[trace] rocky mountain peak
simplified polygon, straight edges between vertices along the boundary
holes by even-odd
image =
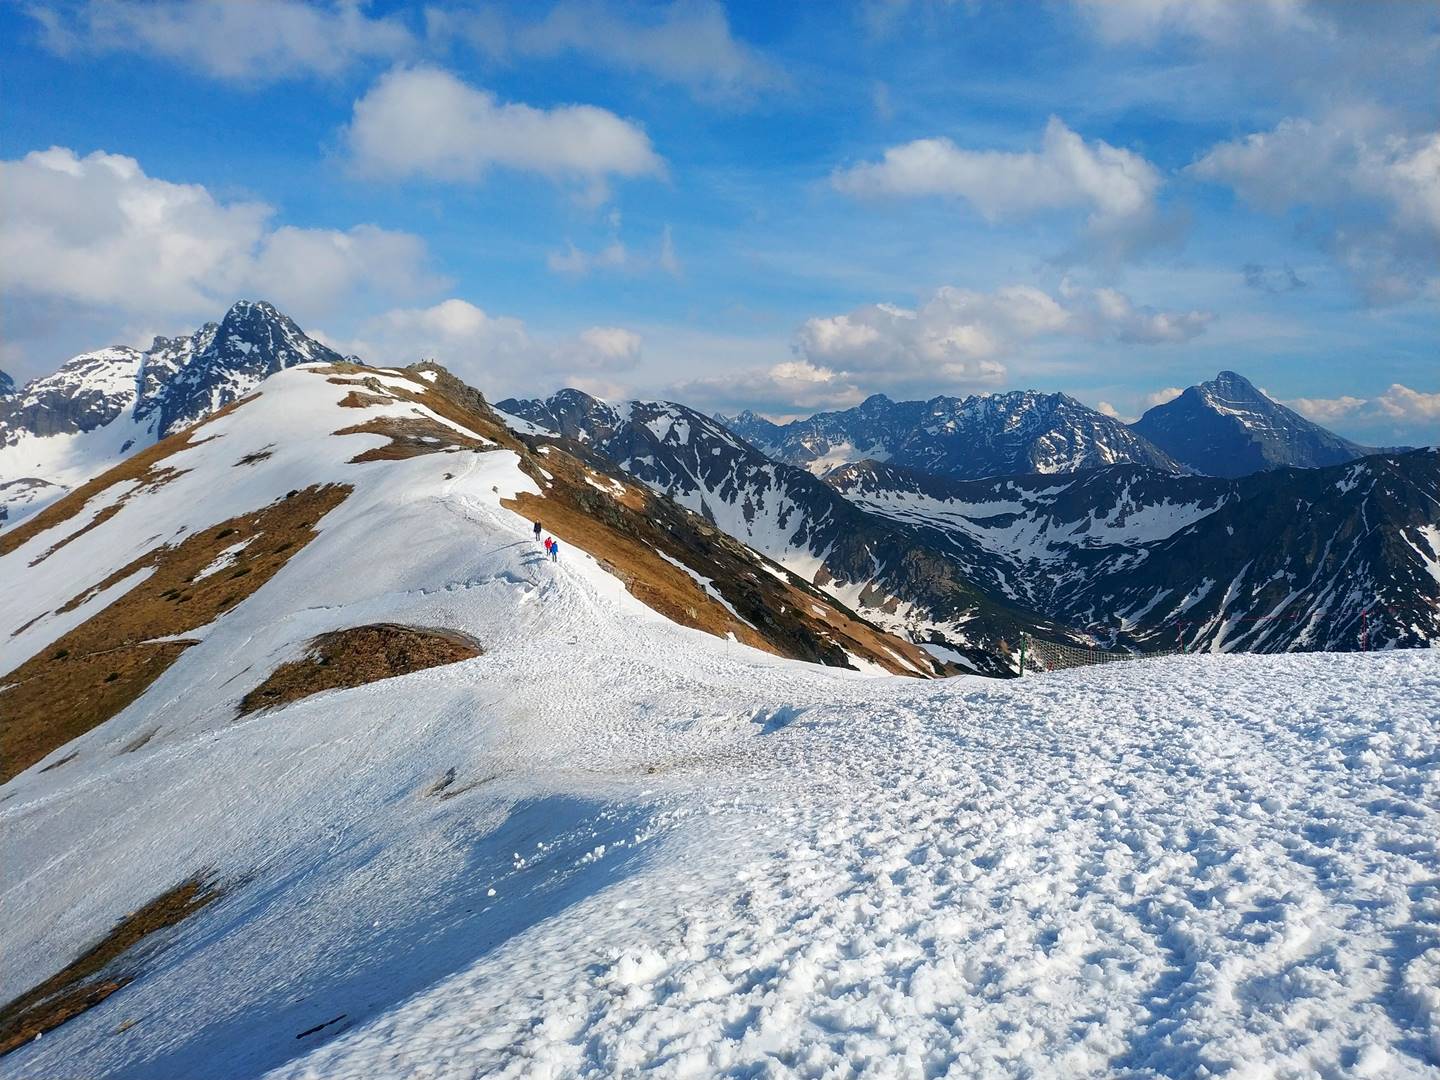
[[[1334,434],[1265,395],[1244,376],[1229,370],[1220,372],[1214,379],[1188,388],[1179,397],[1149,410],[1131,428],[1191,469],[1213,476],[1235,477],[1286,466],[1313,468],[1343,463],[1377,451]]]
[[[198,421],[253,390],[267,376],[285,368],[309,362],[339,362],[342,356],[305,334],[299,326],[268,302],[243,300],[233,305],[219,322],[208,322],[189,335],[155,337],[148,349],[114,346],[76,355],[51,375],[35,379],[7,401],[0,419],[0,446],[15,447],[24,442],[31,448],[0,465],[0,482],[14,469],[39,470],[57,454],[70,464],[64,469],[66,484],[81,476],[93,455],[98,468],[110,463],[103,456],[124,453],[156,441]],[[55,436],[83,436],[103,429],[111,434],[95,438],[93,454],[76,447],[62,453],[46,441]]]

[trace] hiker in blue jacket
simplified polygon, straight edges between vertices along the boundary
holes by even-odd
[[[557,562],[559,548],[558,541],[551,539],[549,547],[550,556],[552,562]]]

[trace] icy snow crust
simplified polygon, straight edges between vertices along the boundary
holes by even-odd
[[[356,415],[333,405],[344,390],[303,369],[282,373],[171,463],[189,470],[27,571],[31,544],[0,564],[6,669],[54,638],[44,619],[15,639],[8,632],[188,522],[195,529],[269,500],[260,487],[345,479],[357,491],[319,524],[320,535],[259,591],[223,618],[127,711],[51,756],[79,752],[65,767],[20,775],[0,796],[4,857],[1,997],[48,976],[127,911],[205,866],[229,887],[114,997],[7,1058],[9,1077],[348,1078],[514,1076],[1181,1076],[1440,1075],[1440,664],[1433,653],[1175,657],[1012,682],[878,678],[789,662],[665,622],[572,546],[552,565],[500,498],[531,485],[507,450],[345,465],[379,436],[324,436]],[[237,699],[319,632],[381,620],[450,627],[478,637],[485,655],[233,720]],[[270,442],[275,456],[243,470],[230,463]]]

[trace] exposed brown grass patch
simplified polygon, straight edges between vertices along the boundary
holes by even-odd
[[[181,635],[210,622],[256,591],[317,535],[316,523],[351,492],[349,485],[318,485],[296,492],[260,510],[224,521],[173,546],[162,546],[129,563],[75,597],[59,610],[71,610],[89,597],[147,567],[154,567],[148,578],[7,675],[0,694],[0,783],[8,780],[59,747],[111,718],[141,695],[195,641],[153,639]],[[204,576],[222,551],[242,541],[248,542],[232,561]]]
[[[374,405],[388,404],[393,399],[352,389],[339,403],[340,406],[350,408],[367,408]],[[342,380],[331,379],[330,382],[342,382]]]
[[[188,470],[178,470],[168,466],[157,468],[153,466],[137,478],[139,482],[110,504],[100,509],[85,525],[61,538],[39,555],[30,561],[29,565],[33,567],[76,539],[101,525],[119,512],[128,501],[135,496],[153,491],[184,474]]]
[[[116,484],[131,480],[149,483],[157,478],[159,472],[152,473],[156,465],[173,454],[205,441],[194,437],[206,425],[227,415],[252,399],[254,394],[230,403],[193,427],[178,432],[155,444],[139,451],[110,469],[79,487],[13,528],[0,534],[0,556],[7,555],[35,537],[70,520],[91,500]],[[52,546],[47,555],[73,539],[78,532]]]
[[[97,1005],[135,979],[139,973],[139,959],[126,954],[150,934],[172,927],[214,901],[221,893],[209,880],[198,876],[168,890],[120,921],[105,937],[55,975],[0,1007],[0,1055],[6,1054]]]
[[[470,659],[484,653],[481,644],[468,636],[451,630],[378,623],[324,633],[311,640],[307,657],[281,665],[241,700],[240,715],[287,704],[325,691],[355,687],[420,670]]]
[[[349,463],[403,459],[431,453],[484,449],[484,444],[476,439],[467,437],[447,426],[425,417],[381,417],[334,432],[335,436],[364,433],[381,435],[391,440],[387,445],[366,450],[350,459]]]

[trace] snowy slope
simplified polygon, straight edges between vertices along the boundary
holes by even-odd
[[[12,850],[23,854],[6,880],[8,968],[18,980],[47,970],[63,934],[89,932],[202,861],[236,884],[122,993],[6,1060],[17,1079],[67,1075],[309,1078],[760,1075],[1185,1076],[1253,1069],[1256,1075],[1440,1076],[1440,781],[1440,672],[1433,655],[1178,658],[1007,683],[880,681],[779,661],[645,619],[585,566],[553,567],[474,548],[455,588],[384,605],[414,618],[460,620],[496,647],[469,664],[316,700],[13,789],[0,814]],[[443,803],[422,793],[450,769],[477,786]],[[486,522],[483,493],[467,511]]]

